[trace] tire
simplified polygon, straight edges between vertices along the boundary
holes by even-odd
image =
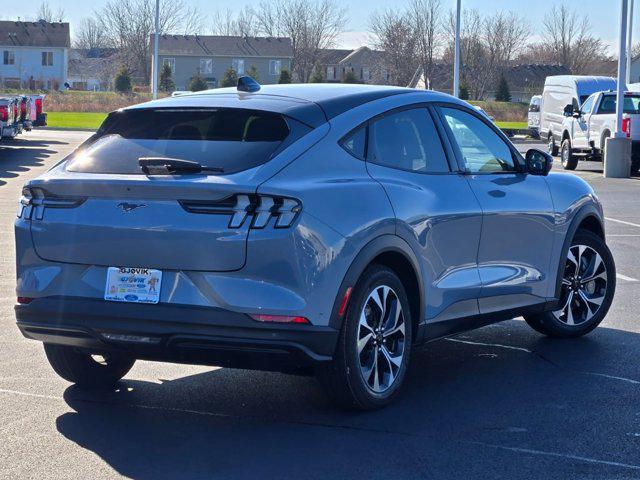
[[[640,172],[640,159],[632,159],[630,174],[632,176],[637,176]]]
[[[595,329],[602,321],[608,312],[614,296],[616,284],[616,274],[614,261],[611,252],[603,240],[592,232],[584,230],[579,230],[572,241],[567,257],[562,259],[565,264],[562,288],[559,303],[561,309],[525,317],[525,321],[535,330],[547,336],[559,338],[571,338],[583,336]],[[581,268],[578,275],[578,282],[571,281],[575,276],[575,264],[569,257],[570,253],[580,264]],[[594,283],[586,282],[579,289],[580,293],[575,290],[576,286],[582,283],[585,273],[595,278]],[[600,257],[601,263],[597,264],[594,253]],[[580,257],[581,247],[586,247],[583,252]],[[589,271],[596,265],[595,272]]]
[[[578,161],[577,157],[574,156],[571,147],[571,141],[568,139],[564,139],[561,146],[561,150],[560,154],[561,158],[561,164],[565,170],[573,170],[577,167]]]
[[[116,384],[134,365],[135,359],[122,355],[103,355],[103,362],[99,362],[91,354],[83,352],[73,347],[50,344],[44,344],[45,353],[50,364],[56,373],[64,379],[85,388],[107,388]]]
[[[550,132],[549,131],[548,138],[548,153],[553,156],[557,156],[559,152],[558,150],[558,146],[556,145],[555,140],[552,133]]]
[[[370,410],[381,408],[391,403],[398,394],[403,383],[410,357],[412,342],[412,321],[409,302],[404,287],[395,272],[387,267],[373,264],[364,271],[353,290],[343,322],[334,359],[331,363],[317,370],[318,379],[327,393],[337,405],[344,408]],[[382,311],[375,299],[386,298],[385,318],[388,322],[379,322]],[[393,322],[394,305],[401,307],[398,323]],[[377,359],[378,370],[374,367]],[[381,323],[383,328],[377,329]]]

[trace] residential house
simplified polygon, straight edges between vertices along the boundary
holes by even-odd
[[[72,90],[106,91],[111,89],[117,68],[114,65],[114,59],[117,55],[117,49],[112,48],[90,49],[74,49],[70,50],[67,81]]]
[[[384,68],[385,60],[385,52],[381,51],[373,50],[365,46],[353,50],[345,49],[325,49],[322,53],[320,64],[325,78],[328,83],[342,82],[345,76],[348,71],[352,71],[359,82],[369,84],[385,84],[389,82],[389,72]]]
[[[62,88],[67,79],[70,38],[69,23],[50,23],[42,20],[37,22],[9,21],[0,21],[0,87],[11,88],[50,89],[56,90]]]
[[[173,80],[177,90],[187,90],[191,79],[197,74],[203,77],[211,89],[219,87],[224,74],[229,68],[233,68],[239,75],[243,75],[253,67],[257,69],[259,82],[263,84],[277,84],[282,68],[290,71],[293,52],[291,38],[261,37],[217,36],[183,35],[160,35],[159,40],[159,70],[166,64],[171,66]],[[153,36],[151,40],[153,46]]]

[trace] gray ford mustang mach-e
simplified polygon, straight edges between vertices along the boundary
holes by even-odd
[[[385,406],[396,396],[404,380],[413,347],[424,342],[521,315],[537,331],[553,337],[576,337],[588,333],[604,319],[614,295],[616,275],[613,259],[605,243],[602,208],[591,187],[575,175],[549,172],[552,160],[546,153],[531,149],[524,158],[488,118],[468,104],[445,94],[401,88],[354,85],[285,85],[261,87],[243,77],[237,89],[221,89],[165,99],[127,108],[110,114],[96,134],[62,162],[25,186],[16,218],[18,325],[25,337],[42,341],[51,366],[65,379],[87,387],[111,386],[126,374],[137,358],[291,372],[314,371],[330,395],[341,404],[369,409]]]

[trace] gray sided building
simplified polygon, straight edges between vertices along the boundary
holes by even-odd
[[[286,69],[290,72],[293,53],[291,38],[218,36],[182,35],[160,35],[159,40],[159,71],[166,64],[170,65],[176,90],[187,90],[191,79],[197,74],[204,78],[210,88],[219,87],[225,73],[229,68],[233,68],[239,76],[245,74],[253,67],[258,71],[258,81],[263,84],[277,84],[281,70]],[[150,43],[153,47],[153,36]]]

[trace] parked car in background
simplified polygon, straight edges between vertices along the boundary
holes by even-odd
[[[371,410],[391,403],[402,386],[414,347],[433,339],[520,316],[536,331],[552,337],[579,337],[593,330],[605,318],[615,291],[615,263],[605,242],[602,206],[592,188],[578,176],[550,172],[553,159],[545,152],[533,149],[523,156],[488,118],[466,102],[439,92],[367,85],[326,84],[257,86],[241,89],[225,88],[153,101],[111,113],[96,134],[63,161],[24,186],[15,225],[17,256],[17,322],[25,337],[42,341],[49,363],[60,376],[85,388],[111,386],[126,374],[137,359],[184,362],[290,372],[315,372],[330,396],[341,405]]]
[[[1,138],[13,138],[18,134],[17,121],[17,102],[15,97],[0,97],[0,116]]]
[[[530,135],[534,138],[540,138],[540,115],[542,95],[536,95],[532,96],[529,104],[528,113],[528,127]]]
[[[46,95],[30,95],[31,100],[34,104],[36,109],[35,116],[33,123],[33,127],[43,127],[47,125],[47,115],[45,112],[45,101]]]
[[[30,96],[22,95],[18,97],[20,115],[19,120],[22,126],[25,131],[32,131],[31,108],[31,101]]]
[[[563,125],[562,140],[560,152],[562,166],[569,171],[575,169],[580,159],[595,160],[603,160],[605,141],[616,131],[617,123],[616,113],[617,97],[616,91],[596,92],[588,97],[578,111],[571,111],[568,107]],[[632,141],[632,156],[631,173],[636,174],[640,169],[640,92],[626,92],[624,96],[622,129]]]
[[[554,156],[558,154],[562,141],[563,125],[567,108],[577,112],[585,100],[595,92],[615,89],[617,82],[613,77],[561,75],[559,76],[550,76],[546,78],[542,96],[541,106],[540,125],[539,129],[541,137],[547,139],[549,153]]]

